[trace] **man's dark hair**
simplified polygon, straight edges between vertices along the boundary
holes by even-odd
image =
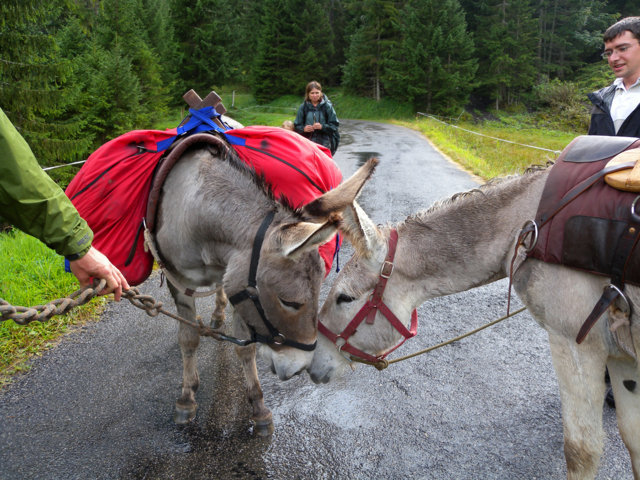
[[[608,28],[605,32],[603,36],[603,40],[605,43],[611,41],[620,35],[624,34],[625,31],[630,31],[636,39],[640,40],[640,17],[627,17],[619,21],[613,25]]]

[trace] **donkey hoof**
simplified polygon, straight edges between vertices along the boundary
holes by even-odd
[[[220,317],[215,315],[211,317],[210,326],[215,329],[219,329],[220,328],[224,325],[225,319],[224,315]]]
[[[188,406],[176,403],[174,414],[174,423],[181,425],[188,424],[195,418],[197,410],[197,404],[192,404]]]
[[[254,431],[255,434],[260,437],[266,437],[272,435],[274,431],[274,426],[271,414],[268,418],[258,420],[254,419],[253,421],[255,426]]]

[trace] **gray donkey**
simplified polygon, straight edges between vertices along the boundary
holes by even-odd
[[[328,336],[321,336],[309,372],[315,382],[327,382],[341,372],[350,362],[349,348],[360,350],[356,357],[381,356],[403,339],[402,332],[410,327],[413,310],[428,299],[463,291],[506,277],[509,273],[518,234],[526,222],[534,218],[550,170],[542,170],[492,183],[470,192],[436,204],[427,210],[416,213],[394,226],[377,227],[357,204],[344,212],[344,227],[357,252],[337,277],[320,313],[320,327]],[[564,451],[569,479],[586,479],[595,477],[603,447],[602,407],[605,394],[605,365],[609,370],[616,403],[619,430],[631,457],[634,479],[640,479],[640,399],[636,385],[640,380],[640,369],[636,360],[617,345],[606,321],[599,321],[580,345],[575,339],[583,323],[610,280],[606,277],[530,258],[515,272],[512,285],[538,323],[548,332],[552,358],[559,382],[564,430]],[[372,313],[377,320],[359,323],[357,330],[348,327],[371,298],[381,278],[388,280],[381,303]],[[631,322],[636,352],[640,350],[640,288],[627,284],[625,293],[633,313]],[[392,324],[393,317],[403,325]]]
[[[199,287],[218,285],[216,324],[223,319],[227,293],[234,305],[233,322],[234,336],[253,342],[236,348],[245,376],[257,434],[266,435],[273,430],[272,414],[264,403],[256,366],[256,342],[265,343],[265,359],[280,379],[285,381],[311,365],[316,340],[319,290],[324,277],[325,269],[317,248],[332,238],[340,228],[342,211],[350,206],[375,168],[376,160],[368,161],[351,178],[297,211],[276,201],[265,183],[223,143],[218,147],[200,144],[186,151],[169,173],[163,185],[158,209],[155,238],[158,252],[176,285],[168,284],[179,314],[187,319],[196,320],[195,299],[189,293]],[[194,418],[197,408],[195,394],[199,384],[196,355],[200,339],[197,330],[181,323],[179,327],[179,340],[183,361],[182,393],[176,403],[174,421],[186,424]]]

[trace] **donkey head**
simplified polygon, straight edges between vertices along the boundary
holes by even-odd
[[[412,311],[409,287],[411,282],[402,272],[404,266],[410,259],[398,257],[391,268],[388,259],[390,228],[377,228],[355,201],[343,213],[342,229],[357,251],[337,276],[320,312],[320,321],[327,336],[320,335],[312,363],[308,370],[313,382],[324,384],[351,364],[347,358],[351,355],[371,361],[392,349],[403,340],[402,331],[408,332]],[[372,293],[379,283],[381,275],[387,277],[382,300],[386,308],[369,307],[373,297]],[[402,325],[397,328],[387,318],[394,315]],[[374,323],[364,322],[366,308],[371,308],[367,314]],[[400,253],[402,244],[396,249]]]
[[[366,181],[374,170],[377,161],[373,159],[364,165],[350,178],[293,214],[283,208],[276,212],[273,220],[264,231],[264,239],[259,248],[259,257],[254,250],[251,263],[255,266],[255,282],[251,280],[251,266],[247,262],[247,252],[242,252],[235,261],[230,261],[224,280],[225,289],[235,307],[235,311],[243,320],[237,324],[244,325],[246,331],[270,348],[262,348],[263,355],[280,379],[285,380],[310,366],[316,342],[317,330],[318,298],[325,271],[324,263],[318,253],[318,247],[331,239],[341,227],[342,213],[352,204]]]

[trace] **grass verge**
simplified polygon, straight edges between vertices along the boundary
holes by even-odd
[[[411,121],[394,121],[394,123],[418,130],[423,134],[444,153],[461,166],[472,173],[486,179],[505,175],[523,173],[526,168],[532,165],[544,165],[556,159],[558,154],[578,133],[538,127],[534,124],[519,123],[518,125],[510,125],[500,121],[443,123],[442,121],[428,117],[420,117]],[[507,143],[494,138],[508,140]]]
[[[64,272],[64,259],[39,241],[19,231],[13,231],[0,235],[0,257],[3,267],[0,271],[0,297],[12,305],[28,307],[44,304],[70,294],[79,288],[76,278],[71,274]],[[17,324],[12,319],[0,323],[0,388],[8,383],[13,374],[30,369],[28,359],[41,353],[55,344],[56,339],[76,325],[80,325],[96,317],[107,300],[103,298],[97,298],[84,305],[74,309],[66,315],[55,316],[45,322],[33,322],[24,326]]]

